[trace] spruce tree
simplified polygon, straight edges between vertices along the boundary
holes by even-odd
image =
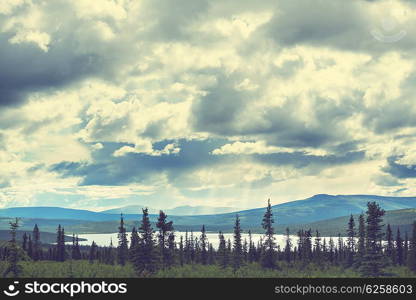
[[[185,236],[184,254],[184,259],[186,264],[190,264],[191,262],[191,248],[190,241],[188,235],[188,231],[186,231]]]
[[[257,255],[255,245],[252,239],[252,235],[250,230],[248,231],[249,239],[249,244],[248,257],[248,261],[251,263],[255,261],[256,261],[256,257]]]
[[[73,232],[72,241],[71,254],[71,258],[74,259],[75,259],[76,253],[75,255],[75,250],[76,242],[75,235]]]
[[[226,268],[228,264],[228,256],[226,242],[223,234],[220,230],[219,235],[219,242],[218,253],[219,263],[222,268]]]
[[[407,256],[407,264],[410,270],[414,272],[416,272],[416,220],[413,224],[413,226],[412,235],[410,240],[408,253]]]
[[[175,235],[173,231],[170,231],[168,238],[167,245],[167,249],[165,262],[167,267],[170,267],[174,265],[175,263],[175,254],[176,250]]]
[[[298,229],[297,236],[297,255],[300,260],[304,259],[303,258],[302,255],[303,251],[304,237],[304,233],[303,229],[299,230]]]
[[[329,260],[331,264],[334,263],[335,257],[335,246],[334,241],[332,237],[330,237],[329,242],[329,250],[328,257],[329,255]]]
[[[197,237],[194,238],[193,244],[194,262],[204,264],[202,263],[203,259],[205,258],[206,263],[207,261],[207,246],[206,235],[204,234],[201,235],[204,236],[205,236],[205,242],[201,243],[206,247],[203,247],[206,249],[202,252],[204,253],[204,258],[202,256],[201,253],[202,251],[200,242],[199,242]]]
[[[403,240],[402,240],[399,227],[397,228],[396,241],[396,258],[395,260],[396,264],[401,265],[399,266],[403,265],[404,260],[403,245]]]
[[[304,232],[303,242],[302,249],[302,254],[303,262],[306,264],[310,262],[312,258],[312,232],[310,228],[309,230],[305,231]]]
[[[133,252],[132,259],[133,265],[137,274],[140,276],[147,276],[157,270],[158,266],[158,257],[156,248],[156,244],[154,238],[154,233],[149,219],[148,212],[148,208],[143,209],[143,214],[141,224],[139,228],[139,244]]]
[[[391,229],[390,224],[387,225],[386,234],[386,240],[385,253],[389,262],[393,263],[394,265],[395,261],[394,240],[393,234]]]
[[[208,263],[209,265],[213,265],[215,262],[214,252],[215,252],[212,244],[210,242],[208,248],[209,249],[208,252]]]
[[[322,258],[322,251],[321,238],[318,230],[316,230],[316,233],[314,247],[314,252],[313,256],[316,263],[320,266],[321,266]]]
[[[22,249],[26,252],[27,252],[27,249],[28,237],[26,233],[27,232],[24,232],[23,237],[22,245]]]
[[[189,242],[189,251],[190,259],[191,263],[194,263],[196,259],[195,247],[193,231],[191,230]]]
[[[28,248],[27,252],[29,257],[33,259],[33,244],[32,242],[31,235],[29,235],[28,242]]]
[[[365,242],[366,236],[365,219],[363,214],[360,214],[359,219],[358,235],[357,252],[355,262],[355,267],[358,268],[361,266],[361,262],[363,261],[365,253]]]
[[[64,227],[62,227],[61,236],[60,247],[61,255],[63,260],[61,261],[65,261],[67,257],[66,251],[65,236],[65,231]]]
[[[244,238],[243,246],[242,249],[243,257],[243,261],[246,262],[248,261],[248,243],[246,238]]]
[[[233,262],[231,261],[232,255],[232,244],[230,239],[228,239],[226,245],[226,254],[227,254],[226,256],[228,260],[228,264],[230,264]]]
[[[406,230],[405,232],[405,238],[403,246],[403,262],[406,263],[407,263],[408,257],[409,243],[408,234]]]
[[[55,251],[55,260],[61,262],[65,261],[65,245],[64,230],[61,226],[60,223],[57,230],[57,235]]]
[[[110,244],[108,250],[108,256],[107,263],[111,265],[114,265],[115,261],[115,256],[113,243],[111,238],[110,240]],[[137,248],[138,247],[134,248],[137,249]]]
[[[181,234],[180,238],[179,247],[179,263],[182,267],[184,264],[184,248],[183,237]]]
[[[272,269],[277,267],[276,262],[275,247],[276,247],[275,243],[273,223],[274,223],[273,215],[271,206],[269,198],[268,200],[268,205],[262,221],[262,226],[265,231],[265,251],[262,258],[262,265],[263,267]]]
[[[3,277],[7,277],[10,274],[12,274],[12,277],[15,278],[19,277],[22,272],[22,268],[19,263],[18,244],[17,246],[16,237],[16,232],[19,226],[19,220],[17,217],[14,222],[10,221],[9,223],[10,227],[10,231],[11,239],[8,244],[8,249],[9,249],[7,258],[8,262],[8,265],[3,274]]]
[[[76,259],[82,259],[82,256],[79,243],[79,238],[77,234],[76,239],[75,245],[76,249]]]
[[[205,225],[203,225],[201,230],[200,243],[199,248],[200,246],[200,251],[201,263],[204,265],[206,265],[208,261],[207,248],[207,239]],[[198,243],[196,243],[197,248],[198,247]]]
[[[92,263],[97,259],[97,246],[95,242],[96,241],[92,241],[92,243],[90,247],[89,256],[89,262]]]
[[[379,205],[375,202],[369,202],[367,205],[366,232],[366,245],[365,254],[362,261],[360,270],[362,275],[366,277],[377,277],[383,274],[383,267],[384,265],[382,249],[382,240],[384,235],[382,231],[382,218],[386,212],[379,207]]]
[[[71,255],[72,259],[76,260],[80,260],[82,257],[81,258],[81,253],[79,245],[79,239],[77,235],[76,237],[74,233],[73,235],[73,241]]]
[[[233,269],[236,270],[241,267],[243,260],[242,241],[241,236],[241,232],[240,219],[238,215],[236,215],[235,223],[234,227],[234,231],[233,252]]]
[[[118,230],[118,241],[117,256],[117,260],[118,264],[123,265],[125,265],[128,258],[128,246],[126,230],[124,223],[124,219],[123,214],[121,214],[120,219],[120,224]]]
[[[159,229],[158,238],[159,249],[161,257],[162,267],[164,267],[168,265],[169,256],[168,249],[168,238],[173,229],[172,221],[167,222],[167,215],[161,210],[159,214],[158,220],[155,226]]]
[[[139,241],[139,237],[135,226],[133,226],[131,234],[130,242],[130,246],[129,250],[132,251],[132,249],[133,249],[138,246]]]
[[[355,227],[355,222],[352,214],[351,213],[350,218],[348,223],[347,236],[347,252],[346,263],[346,267],[350,267],[352,266],[354,262],[355,248],[355,234],[356,236]]]
[[[338,233],[338,263],[344,263],[345,261],[345,248],[344,241],[340,233]]]
[[[37,224],[35,224],[33,229],[32,238],[32,257],[34,261],[35,261],[39,260],[40,256],[41,247],[40,236],[40,232]]]
[[[287,226],[286,231],[286,244],[284,250],[284,257],[286,262],[289,263],[291,262],[291,253],[292,243],[291,241],[289,228]]]

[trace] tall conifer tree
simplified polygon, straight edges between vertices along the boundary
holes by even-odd
[[[22,245],[22,249],[27,252],[27,249],[28,237],[26,233],[27,232],[24,232],[23,237]]]
[[[291,241],[289,228],[287,226],[286,231],[286,242],[284,250],[284,257],[286,262],[289,263],[291,262],[291,253],[292,243]]]
[[[40,236],[40,232],[37,224],[35,224],[33,229],[32,238],[32,257],[35,261],[39,260],[40,256],[41,247]]]
[[[120,217],[120,224],[118,230],[118,241],[117,256],[117,260],[118,264],[123,265],[125,265],[128,258],[128,244],[126,231],[123,214],[121,214]]]
[[[355,239],[356,235],[355,228],[355,222],[352,214],[351,213],[350,218],[348,223],[347,236],[347,252],[346,263],[346,267],[350,267],[352,266],[354,262],[355,250]]]
[[[357,252],[355,262],[355,267],[358,268],[360,267],[361,263],[364,258],[365,252],[365,245],[366,233],[365,222],[365,218],[363,214],[360,214],[359,219],[358,235]]]
[[[366,232],[366,245],[365,254],[361,266],[361,275],[368,277],[377,277],[383,274],[383,267],[384,265],[382,249],[382,241],[384,234],[382,231],[382,218],[386,212],[375,202],[369,202],[367,205]]]
[[[132,258],[133,264],[137,274],[140,276],[147,276],[157,270],[158,266],[158,257],[156,248],[156,244],[154,238],[154,233],[149,219],[148,212],[148,208],[143,209],[143,214],[141,224],[139,228],[139,244],[133,252]]]
[[[402,241],[400,230],[398,226],[397,230],[396,239],[395,244],[396,242],[396,258],[395,260],[396,264],[401,265],[399,266],[403,265],[404,260],[403,245],[403,239]]]
[[[158,222],[157,220],[156,227],[159,229],[158,238],[159,249],[162,263],[163,268],[164,267],[168,265],[169,256],[168,243],[168,238],[173,229],[172,221],[167,222],[167,215],[161,210],[159,213]]]
[[[22,272],[22,268],[19,263],[18,245],[17,244],[16,237],[16,233],[19,226],[19,220],[17,217],[13,222],[9,222],[10,226],[10,232],[11,238],[8,244],[9,246],[8,257],[7,255],[8,264],[3,274],[3,277],[7,277],[10,273],[15,278],[19,277]]]
[[[262,226],[265,231],[265,243],[264,241],[265,250],[262,259],[262,266],[266,268],[270,268],[272,269],[277,267],[276,262],[275,247],[276,247],[274,235],[274,229],[273,225],[274,221],[272,210],[270,202],[270,199],[268,199],[268,204],[262,222]]]
[[[410,240],[408,253],[407,256],[407,264],[410,270],[414,272],[416,272],[416,220],[413,224],[413,226],[412,235]]]
[[[205,266],[208,262],[207,243],[207,239],[205,225],[203,225],[201,231],[200,241],[199,248],[200,246],[200,251],[201,263]],[[196,244],[198,248],[198,243],[196,243]]]
[[[57,231],[57,235],[55,251],[55,260],[61,262],[65,261],[65,243],[64,230],[59,223]]]
[[[394,239],[393,234],[391,229],[390,224],[387,225],[386,234],[386,240],[385,253],[388,259],[391,263],[395,264],[395,254]]]
[[[219,263],[222,268],[226,268],[228,264],[228,256],[226,242],[223,234],[220,230],[219,235],[219,242],[218,253]]]
[[[234,228],[234,232],[233,253],[233,269],[236,270],[241,267],[243,260],[242,242],[241,233],[240,219],[238,215],[236,215],[235,223]]]

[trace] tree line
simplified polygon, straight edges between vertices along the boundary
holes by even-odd
[[[36,261],[43,260],[53,260],[59,262],[67,260],[87,260],[92,263],[96,261],[112,265],[117,264],[121,265],[132,264],[138,276],[149,276],[162,269],[191,264],[217,265],[223,268],[231,268],[235,271],[247,264],[260,264],[263,268],[279,270],[283,268],[306,268],[310,263],[320,268],[337,266],[358,271],[363,277],[376,277],[386,275],[385,269],[390,266],[407,266],[411,271],[416,272],[416,222],[414,222],[410,241],[406,232],[403,238],[399,228],[394,235],[389,224],[384,229],[383,218],[385,211],[375,202],[368,202],[366,214],[362,213],[356,221],[351,214],[346,229],[346,238],[339,234],[337,239],[331,238],[322,238],[319,231],[306,230],[302,229],[296,232],[297,239],[293,239],[289,228],[286,229],[285,246],[281,247],[276,243],[272,208],[269,200],[262,221],[263,237],[255,243],[249,229],[247,238],[243,238],[240,217],[236,215],[232,239],[226,239],[221,231],[218,233],[219,247],[215,249],[207,238],[206,227],[202,225],[201,232],[197,234],[191,231],[176,239],[173,223],[163,211],[160,212],[154,229],[149,218],[148,209],[143,209],[139,228],[133,227],[129,242],[123,216],[120,216],[117,246],[111,241],[109,247],[100,247],[93,241],[91,246],[81,246],[77,235],[72,235],[72,244],[68,245],[65,240],[65,229],[59,225],[57,231],[56,243],[52,245],[41,245],[39,227],[35,225],[31,235],[24,233],[22,243],[16,242],[16,231],[18,227],[18,219],[10,223],[11,239],[6,246],[1,248],[0,259],[9,261],[4,277],[11,273],[16,278],[20,271],[18,263],[19,259]]]

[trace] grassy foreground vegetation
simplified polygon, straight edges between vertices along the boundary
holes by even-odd
[[[293,264],[279,263],[279,270],[266,270],[257,263],[251,263],[241,267],[235,271],[232,267],[222,268],[217,265],[212,265],[190,264],[157,271],[157,272],[148,276],[152,278],[326,278],[330,277],[335,278],[354,278],[361,277],[360,273],[350,269],[346,269],[340,266],[319,266],[315,264],[311,264],[304,266]],[[25,261],[21,262],[22,270],[21,277],[26,278],[135,278],[139,277],[135,271],[133,265],[129,263],[123,266],[119,265],[110,265],[96,262],[90,263],[84,260],[79,261],[68,261],[64,262],[44,261],[33,262],[29,261]],[[390,267],[386,269],[386,277],[409,277],[416,278],[416,274],[412,272],[406,267]],[[0,262],[0,272],[3,273],[7,267],[7,262]]]
[[[394,234],[390,225],[385,226],[383,222],[384,210],[375,202],[369,202],[366,214],[358,215],[358,227],[352,214],[349,219],[345,230],[347,237],[343,239],[340,234],[337,240],[322,238],[318,231],[306,230],[298,230],[296,241],[292,241],[289,228],[286,231],[286,242],[283,248],[276,244],[275,237],[273,212],[269,201],[261,223],[264,233],[263,239],[254,244],[249,230],[248,239],[243,239],[240,218],[236,214],[233,239],[226,240],[222,232],[218,234],[219,246],[216,250],[207,238],[204,224],[199,235],[187,232],[176,242],[173,224],[162,210],[156,223],[157,231],[153,230],[147,209],[144,208],[140,227],[132,229],[130,241],[128,241],[123,215],[121,215],[118,231],[118,247],[113,247],[112,240],[109,247],[98,247],[94,241],[87,247],[79,245],[78,239],[74,234],[71,247],[65,243],[65,229],[59,224],[55,244],[42,244],[39,229],[36,224],[31,235],[24,234],[21,242],[17,240],[18,219],[10,223],[10,241],[0,243],[0,274],[4,277],[58,278],[128,278],[135,277],[158,278],[260,278],[377,277],[416,277],[416,221],[409,239],[406,231],[403,239],[399,229]]]

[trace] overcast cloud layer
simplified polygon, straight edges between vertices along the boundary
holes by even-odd
[[[60,0],[48,1],[26,0],[1,0],[0,5],[0,207],[41,205],[96,209],[134,204],[168,208],[179,205],[214,205],[246,208],[260,206],[270,197],[273,203],[305,198],[318,193],[342,194],[415,195],[416,179],[416,49],[416,5],[411,1],[317,0],[229,1],[185,0]]]

